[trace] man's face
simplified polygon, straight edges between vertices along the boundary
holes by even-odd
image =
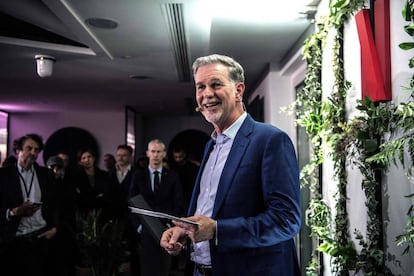
[[[105,155],[103,159],[103,162],[106,169],[109,170],[113,168],[115,164],[115,160],[109,155]]]
[[[166,155],[165,149],[162,144],[156,143],[149,143],[148,148],[146,153],[148,158],[149,158],[149,165],[153,168],[159,168],[162,164],[163,159]]]
[[[216,126],[222,129],[226,128],[232,124],[239,114],[238,115],[237,103],[241,101],[242,96],[244,92],[244,83],[234,83],[229,77],[228,68],[221,64],[210,64],[199,67],[195,75],[196,95],[197,104],[202,107],[202,113],[206,120]]]
[[[61,158],[63,160],[64,168],[67,168],[69,165],[69,156],[67,154],[63,153],[59,153],[57,156]]]
[[[178,164],[180,164],[184,163],[186,156],[185,152],[181,151],[174,151],[173,154],[174,161]]]
[[[123,166],[128,166],[131,162],[131,156],[128,150],[124,149],[118,149],[116,153],[116,160],[118,165]]]
[[[57,179],[64,176],[65,170],[64,172],[64,168],[60,168],[57,166],[49,166],[50,169],[52,169],[55,175],[55,176]]]
[[[20,166],[26,169],[30,168],[37,159],[40,151],[39,145],[33,140],[29,138],[30,139],[27,139],[23,142],[22,149],[17,151],[18,157],[18,162]]]

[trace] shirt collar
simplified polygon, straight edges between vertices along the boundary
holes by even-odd
[[[162,169],[163,169],[162,165],[161,167],[157,169],[153,169],[149,166],[148,168],[151,174],[152,174],[156,171],[160,172],[161,175],[162,173]]]
[[[17,163],[18,172],[21,173],[32,173],[34,168],[33,169],[33,165],[29,168],[30,169],[26,171],[25,169],[18,164]]]
[[[130,171],[132,167],[130,163],[126,168],[127,168],[126,171]],[[119,172],[120,170],[120,168],[118,164],[117,163],[116,168]]]
[[[231,139],[234,139],[236,135],[242,124],[246,118],[248,113],[244,112],[243,113],[230,127],[225,130],[222,134]],[[217,139],[217,135],[216,131],[213,131],[212,135],[211,133],[211,137],[215,142]]]

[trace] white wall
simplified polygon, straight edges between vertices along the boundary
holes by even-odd
[[[399,168],[391,167],[384,178],[384,211],[386,222],[386,242],[389,255],[388,264],[392,267],[395,274],[408,275],[414,275],[414,256],[413,247],[409,255],[401,255],[404,248],[396,245],[394,241],[396,236],[402,233],[403,229],[407,221],[406,213],[411,202],[403,197],[406,195],[414,193],[414,182],[410,182],[405,174],[406,169]],[[397,103],[408,100],[409,92],[405,91],[403,87],[407,87],[414,71],[408,67],[408,60],[414,55],[413,51],[403,51],[398,46],[399,43],[412,41],[411,37],[403,31],[403,26],[407,24],[402,18],[401,12],[404,2],[403,0],[392,0],[390,11],[391,31],[391,73],[393,96],[393,101]],[[402,266],[398,267],[393,261],[393,258],[402,262]]]
[[[264,79],[247,100],[247,104],[255,99],[258,95],[260,98],[264,97],[264,121],[267,123],[273,124],[287,133],[295,145],[296,137],[296,131],[294,111],[290,112],[283,112],[282,109],[289,107],[294,103],[296,95],[295,88],[303,79],[303,76],[298,78],[298,74],[303,75],[305,71],[303,66],[298,66],[293,71],[282,68],[281,70],[270,72]]]

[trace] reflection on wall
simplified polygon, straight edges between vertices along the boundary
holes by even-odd
[[[2,163],[7,156],[8,133],[8,113],[0,111],[0,164]]]
[[[132,147],[134,151],[134,155],[135,157],[136,139],[136,132],[135,128],[136,120],[136,114],[135,110],[130,107],[126,107],[125,115],[126,117],[126,123],[125,121],[126,127],[126,144]]]

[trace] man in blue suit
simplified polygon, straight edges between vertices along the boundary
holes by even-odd
[[[254,121],[245,111],[242,99],[245,89],[243,67],[232,58],[220,55],[213,55],[199,58],[193,63],[193,69],[196,91],[197,110],[215,127],[211,141],[207,143],[204,155],[196,182],[189,208],[188,219],[198,223],[197,226],[175,221],[176,226],[165,231],[159,243],[170,255],[177,255],[184,247],[191,248],[191,259],[195,266],[194,275],[206,275],[227,276],[231,275],[262,276],[300,275],[299,267],[293,238],[299,232],[301,219],[299,172],[294,148],[287,134],[274,126]],[[192,246],[185,246],[188,238],[192,239]]]

